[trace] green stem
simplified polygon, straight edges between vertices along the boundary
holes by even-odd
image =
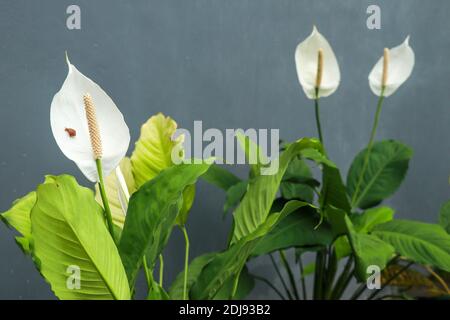
[[[326,276],[325,291],[324,293],[327,300],[331,298],[333,285],[335,277],[337,272],[338,262],[336,254],[334,248],[330,247],[330,251],[332,251],[328,253],[328,263],[326,271]]]
[[[96,163],[99,180],[99,188],[104,208],[105,216],[107,223],[108,229],[114,242],[117,243],[117,240],[114,233],[114,227],[110,208],[108,200],[106,195],[103,176],[102,164],[101,159],[96,159]]]
[[[240,273],[242,271],[239,271],[239,273],[236,274],[233,282],[233,285],[230,299],[233,300],[234,300],[234,298],[236,294],[238,287],[240,277]]]
[[[292,290],[294,294],[296,299],[299,300],[298,290],[297,289],[294,276],[292,271],[287,260],[283,250],[280,250],[279,252],[281,260],[285,268],[288,275],[289,280],[291,284]]]
[[[344,269],[340,275],[336,283],[331,295],[331,299],[335,300],[336,299],[340,299],[342,295],[347,287],[353,275],[352,268],[353,261],[353,257],[351,255],[347,260]]]
[[[162,254],[160,254],[159,257],[159,263],[160,261],[159,270],[159,283],[162,288],[163,286],[163,281],[164,265],[164,260]]]
[[[187,283],[188,271],[189,251],[189,240],[187,232],[185,227],[183,226],[182,225],[181,229],[183,233],[185,241],[185,253],[184,270],[184,274],[183,293],[183,300],[187,300]]]
[[[315,271],[314,286],[314,300],[321,300],[323,296],[323,272],[325,261],[325,250],[321,250],[317,252],[316,257]]]
[[[269,254],[269,256],[277,274],[280,279],[282,285],[287,295],[290,300],[293,300],[293,298],[285,282],[283,277],[282,276],[280,271],[272,255],[273,254]]]
[[[356,201],[359,194],[359,190],[366,170],[369,162],[370,154],[373,144],[378,126],[379,118],[381,111],[384,99],[384,92],[385,88],[384,87],[381,89],[381,93],[378,100],[377,107],[374,120],[368,145],[362,169],[360,173],[356,187],[354,192],[352,198],[351,204],[352,208],[357,205]]]
[[[303,299],[306,300],[307,300],[307,294],[305,280],[303,264],[301,256],[300,256],[298,260],[299,262],[300,277],[301,281],[302,291]]]
[[[317,96],[317,92],[316,94],[317,99],[314,99],[315,111],[316,124],[320,142],[321,142],[323,146],[324,144],[322,131],[320,117],[320,112],[319,99]]]
[[[149,292],[150,291],[152,287],[153,279],[152,275],[148,267],[146,256],[144,254],[143,259],[143,263],[145,275],[148,287]]]
[[[279,297],[283,300],[287,300],[286,299],[283,295],[270,281],[263,277],[259,276],[253,275],[254,279],[258,280],[266,284],[267,285],[276,292]]]

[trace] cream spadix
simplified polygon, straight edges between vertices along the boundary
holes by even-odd
[[[99,179],[95,160],[101,157],[104,177],[116,168],[126,153],[130,142],[130,133],[122,114],[109,96],[97,84],[77,70],[78,69],[67,60],[68,68],[68,74],[60,90],[54,97],[51,105],[50,118],[52,131],[56,141],[64,155],[75,162],[87,179],[96,183]],[[88,120],[96,120],[89,126]],[[94,135],[90,134],[89,127]]]
[[[340,72],[338,63],[334,53],[330,45],[323,35],[314,27],[311,35],[297,46],[295,54],[295,59],[298,78],[301,85],[306,95],[310,99],[314,99],[328,96],[335,92],[339,85],[340,81]],[[318,94],[316,97],[316,89],[318,89]]]
[[[369,75],[369,84],[372,91],[375,95],[380,96],[382,92],[382,88],[384,87],[383,94],[384,97],[388,97],[394,93],[409,77],[413,70],[415,62],[415,53],[409,45],[409,35],[402,44],[389,50],[385,49],[383,56],[378,61],[373,68]]]

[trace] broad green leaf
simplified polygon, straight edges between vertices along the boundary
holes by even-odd
[[[301,151],[307,148],[313,148],[322,149],[319,141],[312,139],[301,139],[290,145],[287,150],[282,153],[279,158],[275,160],[278,165],[278,171],[272,175],[260,175],[250,180],[246,193],[241,202],[233,214],[235,223],[232,244],[255,231],[267,218],[283,177],[289,164],[295,157],[299,155]]]
[[[93,192],[86,188],[79,186],[74,178],[66,175],[53,177],[53,183],[46,183],[39,186],[37,190],[37,201],[31,212],[31,228],[33,256],[40,271],[50,285],[52,290],[59,299],[130,299],[130,291],[125,271],[116,247],[108,231],[104,221],[102,209],[95,200]],[[80,287],[71,289],[68,285],[72,272],[79,268],[80,274]]]
[[[187,288],[188,292],[197,279],[204,267],[210,262],[211,262],[216,255],[216,253],[209,253],[196,258],[189,264],[188,273]],[[244,299],[250,292],[254,285],[254,280],[248,272],[247,268],[244,267],[241,273],[235,299]],[[179,300],[183,299],[184,270],[179,273],[169,289],[170,298],[174,300]],[[215,299],[225,300],[230,298],[233,284],[233,281],[227,281],[214,298]]]
[[[390,140],[386,140],[374,144],[370,153],[368,164],[358,190],[356,190],[359,178],[364,165],[367,149],[362,150],[355,158],[349,170],[347,178],[347,187],[350,197],[352,197],[352,204],[356,207],[363,208],[368,208],[376,205],[393,194],[400,186],[405,176],[408,169],[410,159],[413,153],[411,148],[396,141]]]
[[[439,224],[448,232],[446,233],[450,233],[450,201],[447,201],[447,202],[443,204],[440,210],[439,219]]]
[[[358,280],[365,281],[368,275],[366,272],[368,266],[375,265],[383,269],[391,258],[394,253],[394,249],[392,246],[376,237],[356,230],[347,214],[343,210],[329,206],[326,210],[326,215],[333,227],[336,233],[342,233],[347,236],[351,249],[355,257],[356,263],[355,273]],[[340,258],[343,253],[337,253]]]
[[[213,164],[206,173],[202,176],[202,180],[204,180],[209,183],[218,187],[226,191],[226,190],[242,181],[240,179],[230,172],[215,164]]]
[[[208,170],[210,164],[181,164],[167,169],[141,187],[130,199],[127,216],[119,245],[120,254],[130,283],[134,284],[136,276],[141,265],[142,258],[145,254],[152,267],[155,261],[163,249],[167,241],[178,214],[181,208],[182,194],[186,187],[194,184],[201,175]]]
[[[135,180],[136,187],[139,188],[148,181],[156,177],[161,171],[174,165],[172,154],[177,154],[178,159],[184,159],[183,142],[185,137],[181,134],[177,139],[173,139],[177,128],[177,124],[171,117],[165,117],[161,112],[156,115],[151,117],[141,128],[141,133],[131,157],[132,170]],[[182,225],[186,223],[187,217],[195,196],[195,186],[187,187],[183,196],[186,202],[182,204],[182,208],[177,223]]]
[[[250,137],[246,136],[243,132],[237,131],[236,133],[236,137],[238,141],[240,146],[243,150],[245,154],[247,162],[250,164],[250,179],[260,175],[260,170],[263,166],[268,164],[269,160],[262,150]]]
[[[368,234],[376,225],[384,223],[393,220],[394,210],[388,207],[378,207],[369,209],[360,214],[352,214],[350,217],[356,232],[361,233]],[[352,251],[350,244],[346,236],[339,236],[334,243],[336,254],[338,259],[348,256]]]
[[[165,117],[161,112],[156,115],[151,117],[141,128],[141,133],[131,157],[132,168],[137,189],[156,176],[163,170],[173,165],[172,156],[172,150],[175,148],[181,152],[183,151],[181,147],[184,137],[180,136],[176,140],[172,140],[177,128],[177,123],[169,117]]]
[[[126,213],[124,213],[119,195],[120,190],[119,183],[117,176],[115,171],[112,171],[105,179],[105,190],[109,203],[111,211],[113,221],[118,227],[123,228],[124,220],[125,222]],[[129,195],[132,195],[136,190],[135,184],[132,171],[131,162],[129,158],[125,157],[119,164],[121,171],[128,189]],[[98,203],[103,207],[103,203],[101,197],[98,184],[97,183],[95,187],[96,193],[95,198]]]
[[[31,210],[35,204],[36,200],[36,192],[34,191],[29,193],[25,196],[21,198],[14,201],[12,207],[7,211],[1,214],[0,213],[0,218],[9,226],[13,228],[18,231],[21,235],[21,237],[16,237],[16,242],[22,249],[26,253],[30,253],[29,243],[31,236],[31,227],[30,214]]]
[[[342,209],[346,212],[350,213],[350,205],[346,189],[341,177],[340,171],[334,163],[321,153],[314,149],[307,149],[302,151],[302,156],[307,159],[311,160],[322,166],[322,188],[319,200],[321,207],[331,206]]]
[[[232,281],[236,275],[240,274],[248,258],[258,243],[280,220],[301,207],[309,204],[294,200],[287,203],[281,212],[271,213],[265,221],[255,230],[251,233],[240,239],[223,252],[217,254],[210,263],[203,268],[197,280],[190,290],[190,297],[194,299],[211,299],[215,297],[227,281]]]
[[[242,199],[246,192],[248,187],[248,181],[241,181],[234,185],[229,188],[226,192],[226,198],[224,206],[224,214],[225,214],[230,210],[231,210],[238,205],[241,199]]]
[[[306,201],[312,203],[314,194],[312,186],[310,185],[311,181],[315,181],[312,177],[311,171],[309,167],[304,160],[299,157],[297,157],[290,163],[287,169],[280,187],[283,198],[290,200],[293,199],[298,199]]]
[[[353,224],[356,231],[362,233],[368,233],[373,230],[373,228],[377,225],[388,222],[393,220],[394,214],[394,210],[391,208],[383,206],[385,207],[381,207],[373,208],[369,209],[360,214],[355,214],[351,215],[351,220]]]
[[[391,244],[399,254],[418,263],[429,264],[448,272],[450,271],[450,236],[441,226],[419,222],[404,220],[394,220],[389,222],[376,226],[372,234],[378,237],[384,241]]]
[[[382,270],[386,267],[387,263],[391,260],[395,252],[394,248],[389,244],[378,238],[372,235],[359,232],[355,230],[349,218],[345,217],[348,228],[348,236],[350,244],[356,260],[355,275],[361,281],[366,281],[368,276],[367,269],[368,267],[373,265],[378,266]]]
[[[334,235],[328,223],[324,222],[316,229],[320,219],[314,209],[310,207],[304,207],[299,210],[289,215],[278,223],[276,227],[259,242],[252,254],[254,256],[264,255],[277,250],[290,248],[293,247],[306,247],[325,246],[332,243]]]

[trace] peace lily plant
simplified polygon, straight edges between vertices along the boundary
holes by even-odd
[[[379,98],[368,145],[352,161],[345,184],[338,168],[327,155],[320,120],[319,100],[334,93],[340,84],[340,69],[332,47],[314,26],[313,33],[296,47],[295,60],[299,81],[307,97],[313,100],[319,139],[305,138],[283,145],[278,162],[278,171],[273,175],[259,175],[263,162],[251,165],[248,178],[242,179],[209,162],[172,163],[172,150],[182,150],[183,136],[173,140],[177,125],[174,120],[161,114],[154,115],[142,126],[140,136],[130,157],[126,156],[131,136],[122,114],[109,96],[67,60],[69,71],[62,87],[51,103],[51,129],[61,151],[78,166],[87,179],[95,184],[94,190],[81,186],[70,175],[48,176],[35,190],[15,201],[9,210],[0,215],[3,221],[18,232],[17,243],[30,257],[59,299],[132,299],[138,273],[144,271],[148,289],[147,299],[243,299],[250,293],[256,280],[265,283],[282,299],[302,299],[381,298],[386,286],[394,287],[398,298],[412,298],[417,294],[407,290],[412,287],[432,296],[444,296],[450,294],[445,277],[450,270],[450,202],[442,206],[439,225],[405,220],[393,220],[394,210],[380,204],[398,189],[407,171],[412,150],[396,140],[374,141],[384,99],[394,93],[411,75],[414,65],[414,53],[407,38],[400,46],[385,51],[369,75],[369,87]],[[233,212],[233,223],[228,242],[222,251],[209,253],[190,259],[186,221],[195,196],[195,184],[200,178],[227,191],[224,212]],[[164,249],[174,228],[178,226],[185,238],[184,267],[169,287],[164,281]],[[267,279],[251,272],[247,262],[268,255],[281,282],[281,289]],[[239,134],[238,139],[248,158],[264,156],[248,137]],[[381,288],[364,295],[373,266],[381,270]],[[296,277],[287,254],[294,254],[300,277]],[[305,253],[315,255],[315,263],[303,265]],[[314,275],[312,295],[305,284],[305,278]],[[309,163],[321,168],[320,178],[313,175]],[[351,281],[360,283],[356,290],[348,292]],[[281,272],[278,262],[286,270]]]

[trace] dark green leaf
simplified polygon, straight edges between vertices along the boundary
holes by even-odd
[[[290,200],[293,199],[298,199],[306,201],[312,203],[314,194],[313,192],[313,188],[316,187],[318,182],[312,178],[312,174],[310,169],[306,163],[299,157],[292,160],[287,169],[280,187],[283,198]]]
[[[349,195],[352,197],[352,203],[355,207],[368,208],[376,205],[393,194],[400,186],[405,176],[408,169],[410,159],[413,153],[411,148],[396,141],[390,140],[374,143],[369,157],[368,164],[358,190],[356,190],[361,172],[363,168],[366,156],[367,149],[362,150],[355,158],[349,170],[347,178],[347,186]]]
[[[209,169],[206,173],[202,175],[202,179],[209,183],[218,187],[226,191],[227,190],[234,185],[240,182],[241,180],[233,174],[227,170],[215,164],[212,164]]]
[[[444,204],[443,204],[440,210],[439,221],[440,225],[448,232],[446,233],[450,233],[450,201],[448,201]]]

